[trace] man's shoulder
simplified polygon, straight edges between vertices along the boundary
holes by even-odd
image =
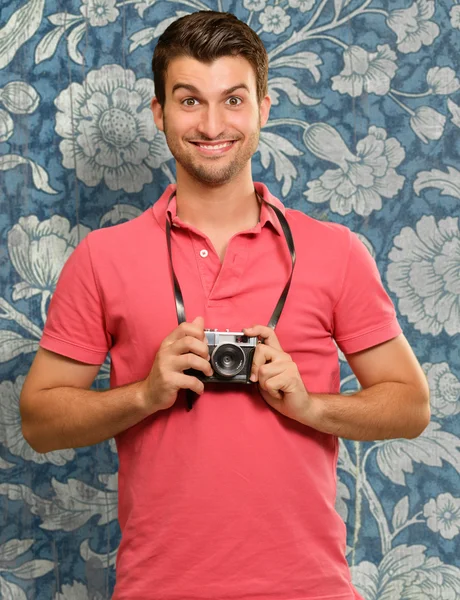
[[[93,246],[97,247],[109,245],[112,248],[119,248],[123,249],[122,245],[128,243],[139,242],[143,237],[153,235],[158,226],[157,222],[154,217],[152,207],[148,209],[124,222],[108,226],[104,226],[91,232],[88,236],[89,240]],[[116,208],[114,208],[114,217],[117,218]],[[134,212],[136,209],[132,207]]]
[[[317,219],[299,210],[290,208],[285,210],[287,218],[297,237],[308,240],[317,244],[323,243],[327,245],[334,244],[341,244],[348,245],[350,241],[351,230],[347,227],[339,223]]]

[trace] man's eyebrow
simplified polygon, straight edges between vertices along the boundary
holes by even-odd
[[[200,94],[199,90],[194,85],[185,83],[178,82],[173,86],[172,90],[172,94],[179,89],[185,89],[195,94]],[[222,97],[232,93],[238,89],[245,89],[249,93],[250,91],[248,86],[244,83],[240,83],[222,92]]]

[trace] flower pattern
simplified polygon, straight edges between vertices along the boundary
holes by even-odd
[[[418,331],[424,334],[436,335],[444,331],[449,335],[460,333],[460,273],[458,267],[460,259],[460,235],[457,218],[448,217],[437,222],[432,215],[423,217],[417,222],[415,230],[409,227],[404,227],[394,240],[394,245],[389,254],[390,263],[387,272],[388,285],[398,298],[398,308],[402,315],[406,316]]]
[[[6,110],[0,109],[0,143],[8,140],[12,136],[14,129],[14,122]]]
[[[34,88],[30,85],[21,81],[11,81],[4,88],[0,88],[0,104],[3,104],[6,110],[0,109],[0,143],[8,140],[13,135],[14,127],[14,123],[8,111],[13,114],[29,114],[34,112],[39,104],[39,96]]]
[[[64,584],[61,589],[61,593],[57,593],[54,598],[54,600],[89,600],[93,597],[88,594],[88,589],[81,582],[75,581],[72,585]]]
[[[393,548],[377,566],[368,561],[364,561],[351,568],[353,579],[359,591],[366,600],[377,600],[381,599],[396,600],[414,599],[421,600],[455,600],[460,579],[460,570],[445,564],[437,557],[426,556],[426,546],[420,545],[408,546],[404,544]]]
[[[460,106],[455,103],[451,100],[449,99],[447,103],[447,106],[450,112],[451,116],[451,120],[453,124],[460,128]]]
[[[55,101],[58,112],[56,118],[56,132],[65,139],[60,143],[64,167],[71,169],[76,168],[77,177],[89,186],[95,186],[103,180],[111,190],[123,189],[127,192],[137,192],[153,179],[152,170],[171,158],[162,135],[155,127],[149,105],[154,93],[153,81],[145,79],[136,80],[133,71],[123,69],[118,65],[108,65],[89,73],[84,84],[73,83],[58,95]]]
[[[423,514],[427,519],[427,525],[432,531],[437,532],[444,538],[450,540],[460,533],[460,498],[455,498],[449,493],[444,493],[439,495],[436,499],[431,499],[424,507]]]
[[[433,94],[442,95],[452,94],[460,89],[460,82],[452,68],[448,67],[432,67],[427,73],[427,81],[430,90]]]
[[[435,9],[435,4],[434,0],[416,0],[409,8],[403,9],[393,10],[387,18],[387,24],[397,35],[397,47],[400,52],[405,53],[418,52],[423,44],[426,46],[431,45],[440,32],[439,27],[436,23],[430,20],[434,13]]]
[[[370,53],[358,46],[351,46],[343,52],[344,68],[340,74],[332,77],[332,89],[336,90],[342,94],[348,94],[353,97],[361,96],[363,92],[372,93],[379,95],[384,95],[389,92],[392,80],[397,70],[396,59],[396,54],[392,51],[388,45],[377,46],[377,52]]]
[[[26,217],[21,217],[18,223],[8,232],[8,248],[12,264],[23,280],[14,285],[12,296],[15,301],[32,297],[38,294],[54,292],[58,278],[63,266],[77,245],[89,232],[89,228],[82,226],[76,226],[71,229],[69,221],[62,217],[55,215],[41,223],[35,215]],[[53,260],[48,260],[51,255]]]
[[[455,5],[451,7],[450,12],[450,18],[451,26],[454,28],[460,29],[460,7],[459,5]]]
[[[451,370],[447,362],[437,363],[438,364],[426,363],[422,365],[427,376],[430,389],[430,401],[432,414],[438,418],[443,418],[452,416],[460,413],[460,380]]]
[[[289,0],[289,6],[295,9],[299,9],[302,13],[308,11],[312,9],[315,3],[315,0]]]
[[[116,0],[82,0],[82,4],[79,11],[88,19],[91,26],[98,27],[102,27],[115,21],[119,15],[119,11],[116,7]]]
[[[438,140],[442,136],[447,117],[430,107],[422,106],[415,109],[414,113],[410,119],[410,125],[416,135],[425,143],[427,143],[431,140]]]
[[[285,31],[290,26],[290,17],[281,6],[267,6],[264,11],[259,17],[259,20],[263,27],[263,31],[270,33],[279,34]]]
[[[243,3],[244,7],[248,10],[257,12],[265,9],[267,2],[267,0],[244,0]]]
[[[37,108],[39,104],[39,96],[34,87],[22,81],[11,81],[4,88],[0,90],[0,102],[2,102],[7,110],[14,114],[29,114],[34,112]]]
[[[344,140],[331,140],[335,147],[336,157],[334,161],[341,166],[337,169],[326,171],[319,179],[308,182],[308,190],[304,194],[310,202],[317,203],[330,202],[330,209],[334,212],[343,215],[349,214],[352,210],[363,216],[368,216],[373,210],[379,210],[382,206],[382,197],[392,198],[400,191],[404,183],[404,177],[398,174],[395,169],[404,160],[404,151],[400,143],[394,138],[387,139],[387,134],[384,129],[371,126],[367,136],[358,142],[356,155],[349,153],[345,147],[340,155],[338,151]],[[307,145],[314,142],[307,139]]]

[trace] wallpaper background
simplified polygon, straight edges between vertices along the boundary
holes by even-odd
[[[383,281],[395,303],[403,330],[428,376],[432,397],[432,422],[420,438],[370,443],[341,442],[337,506],[348,527],[347,554],[355,584],[367,600],[454,600],[460,597],[460,343],[460,232],[458,223],[460,192],[460,3],[448,0],[231,0],[64,0],[1,0],[0,21],[0,596],[8,600],[100,600],[110,598],[119,533],[117,520],[117,456],[113,442],[82,449],[36,454],[21,436],[18,404],[20,392],[41,336],[50,299],[63,264],[80,240],[90,231],[133,218],[149,207],[174,177],[174,163],[161,134],[155,128],[147,105],[154,93],[150,64],[154,44],[167,25],[179,16],[204,8],[234,12],[260,35],[270,54],[269,85],[274,107],[253,160],[254,179],[264,181],[283,202],[314,217],[342,223],[358,233],[376,259]],[[341,354],[341,392],[351,393],[360,387]],[[93,389],[108,387],[109,358],[101,369]]]

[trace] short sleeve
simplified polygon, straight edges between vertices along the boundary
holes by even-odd
[[[111,337],[106,328],[104,310],[98,290],[90,254],[88,235],[77,246],[65,263],[58,280],[56,288],[49,305],[47,318],[42,337],[39,345],[43,348],[82,362],[93,364],[103,364],[111,345]]]
[[[350,237],[349,254],[339,297],[334,308],[334,337],[340,349],[346,354],[360,351],[391,339],[402,333],[392,301],[383,286],[376,263],[367,248],[355,233],[349,231]]]

